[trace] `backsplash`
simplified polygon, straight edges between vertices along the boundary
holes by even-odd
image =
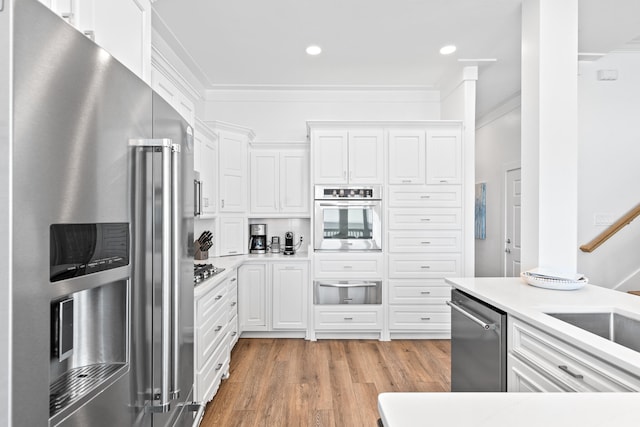
[[[301,235],[303,239],[302,244],[298,250],[300,252],[308,252],[308,248],[310,243],[311,232],[310,223],[310,219],[306,218],[297,218],[293,219],[281,218],[249,218],[248,223],[251,224],[267,224],[267,239],[269,243],[272,236],[280,236],[280,240],[284,245],[284,239],[286,231],[292,231],[294,234],[294,242],[298,243]]]

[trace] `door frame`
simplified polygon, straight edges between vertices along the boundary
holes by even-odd
[[[508,172],[518,169],[522,169],[521,162],[512,162],[504,163],[502,167],[501,206],[502,206],[501,213],[501,225],[502,233],[500,247],[500,261],[502,277],[506,277],[506,270],[504,248],[507,236],[507,221],[506,221],[508,209],[507,202],[507,194],[506,196],[507,186]]]

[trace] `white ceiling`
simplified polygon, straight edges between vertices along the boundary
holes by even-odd
[[[155,0],[154,27],[208,88],[282,87],[341,87],[362,86],[438,88],[465,64],[464,59],[495,59],[495,62],[480,62],[477,111],[479,117],[518,92],[520,87],[520,26],[521,0],[171,0]],[[640,0],[579,0],[580,10],[579,52],[605,53],[640,35]],[[305,47],[310,44],[319,44],[324,52],[315,58],[305,54]],[[457,52],[447,57],[438,54],[439,47],[452,43],[458,46]]]

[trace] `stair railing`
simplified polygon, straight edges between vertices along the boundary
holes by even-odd
[[[580,249],[584,252],[591,252],[631,222],[640,215],[640,204],[639,204],[628,212],[587,244],[580,246]]]

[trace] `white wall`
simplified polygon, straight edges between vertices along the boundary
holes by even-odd
[[[256,135],[256,140],[267,141],[302,141],[307,138],[306,120],[436,120],[440,118],[440,92],[433,90],[413,90],[363,89],[359,90],[325,89],[312,90],[300,89],[258,89],[256,90],[218,90],[206,91],[206,121],[216,120],[238,124],[253,129]]]
[[[504,210],[505,179],[504,172],[506,167],[519,164],[521,153],[521,117],[520,100],[519,96],[513,98],[480,120],[476,129],[476,147],[475,178],[476,182],[486,182],[486,240],[475,240],[475,273],[477,277],[498,277],[504,275],[503,265],[504,245],[503,241],[505,225]]]
[[[585,244],[607,227],[594,225],[594,214],[609,214],[616,220],[640,202],[640,53],[611,53],[596,62],[581,63],[579,79],[579,186],[578,239],[580,245]],[[585,274],[592,283],[611,288],[617,286],[640,268],[640,219],[637,219],[590,254],[578,251],[578,271]],[[603,69],[618,70],[618,79],[614,81],[597,81],[596,72]],[[620,290],[640,289],[640,278],[636,277],[621,286]]]

